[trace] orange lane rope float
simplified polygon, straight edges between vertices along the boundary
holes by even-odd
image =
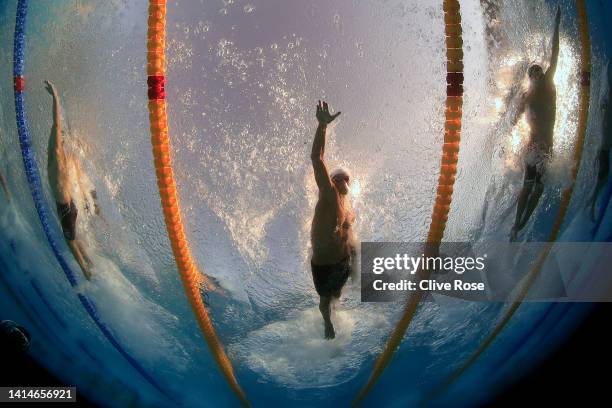
[[[563,193],[558,213],[549,235],[546,246],[525,279],[515,299],[496,326],[479,347],[463,365],[451,375],[447,381],[430,396],[434,397],[451,384],[477,360],[503,330],[521,305],[538,276],[559,234],[569,207],[581,161],[588,119],[590,94],[590,74],[591,60],[590,41],[586,9],[584,0],[577,0],[577,9],[581,47],[580,96],[579,115],[576,141],[573,154],[573,166],[571,172],[571,184]]]
[[[232,365],[216,333],[200,293],[201,284],[207,282],[206,277],[200,273],[192,257],[181,219],[176,185],[173,176],[165,97],[165,46],[166,0],[149,0],[149,8],[147,46],[148,103],[152,146],[161,203],[168,234],[175,260],[186,294],[204,337],[220,369],[230,386],[244,406],[250,405],[234,374]]]
[[[450,208],[457,169],[458,158],[461,134],[463,97],[463,46],[460,5],[458,0],[444,0],[443,5],[446,42],[447,70],[446,80],[447,84],[446,94],[445,129],[436,199],[432,214],[425,252],[425,256],[436,256],[443,237]],[[377,358],[371,375],[366,384],[360,391],[351,405],[355,407],[360,404],[374,386],[391,360],[395,351],[399,346],[423,296],[423,291],[415,291],[408,300],[404,308],[403,314],[386,344],[384,350]],[[426,279],[429,272],[420,270],[418,279]]]

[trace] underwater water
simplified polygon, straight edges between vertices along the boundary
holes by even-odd
[[[388,0],[383,2],[255,0],[168,1],[166,90],[174,167],[186,231],[197,265],[223,289],[205,296],[215,328],[233,364],[237,377],[253,406],[348,406],[370,375],[374,361],[401,314],[401,303],[361,303],[359,285],[348,283],[335,313],[337,339],[325,341],[310,269],[310,225],[317,194],[309,157],[316,124],[315,103],[322,98],[342,114],[328,132],[326,157],[330,165],[351,168],[356,224],[360,240],[421,242],[426,238],[436,191],[444,129],[446,61],[442,2]],[[220,373],[201,335],[179,280],[163,220],[151,150],[146,89],[147,1],[38,0],[29,2],[25,68],[29,130],[49,209],[56,207],[47,181],[47,149],[52,120],[51,99],[42,82],[50,79],[59,89],[66,149],[70,152],[72,174],[81,173],[81,182],[71,185],[79,213],[77,229],[94,264],[92,281],[77,277],[77,287],[71,287],[44,236],[25,174],[17,135],[11,63],[0,64],[0,170],[7,180],[10,200],[0,191],[0,318],[18,321],[32,333],[30,354],[53,373],[93,401],[110,406],[238,406],[238,401]],[[523,122],[514,128],[507,123],[515,107],[511,101],[531,62],[548,63],[556,2],[523,0],[508,2],[461,0],[465,71],[462,139],[458,173],[444,240],[474,242],[507,241],[522,180]],[[363,404],[389,407],[417,405],[471,355],[503,314],[505,305],[441,297],[422,304],[394,359]],[[486,353],[431,405],[475,406],[517,379],[559,344],[589,310],[589,305],[569,303],[525,303]],[[612,132],[604,120],[609,93],[612,6],[604,1],[587,1],[592,58],[590,106],[585,145],[572,200],[558,241],[581,242],[611,241],[610,183],[602,189],[593,221],[587,204],[598,178],[595,165],[602,139]],[[574,2],[562,0],[560,55],[556,76],[557,106],[553,157],[541,201],[521,240],[545,242],[554,221],[560,197],[569,180],[578,120],[580,43]],[[12,62],[16,1],[0,0],[0,59]],[[122,356],[84,310],[78,293],[95,301],[98,315],[126,351],[154,381],[155,385]],[[59,248],[75,270],[79,270],[63,240]],[[86,209],[93,201],[91,190],[96,190],[100,215]],[[57,237],[62,231],[54,211],[50,212]]]

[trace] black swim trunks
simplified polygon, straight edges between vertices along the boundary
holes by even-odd
[[[62,227],[63,233],[66,240],[71,241],[76,238],[76,222],[78,211],[73,201],[71,199],[70,203],[60,204],[62,203],[57,203],[57,210],[60,220]]]
[[[311,266],[314,284],[317,292],[321,297],[332,297],[339,298],[343,287],[347,281],[351,273],[351,266],[350,257],[348,257],[335,264],[325,265],[316,265],[311,262]]]
[[[527,149],[524,159],[525,169],[524,180],[524,184],[541,184],[546,170],[547,163],[551,157],[551,151],[546,149],[535,146]]]
[[[544,171],[543,166],[539,166],[535,164],[526,164],[526,167],[524,179],[524,183],[534,183],[541,184]]]

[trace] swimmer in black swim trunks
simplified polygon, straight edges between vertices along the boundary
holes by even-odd
[[[526,224],[529,220],[538,203],[544,188],[542,181],[546,166],[546,162],[551,154],[553,142],[553,136],[556,112],[556,88],[553,80],[556,70],[559,52],[559,30],[561,15],[560,7],[558,8],[555,23],[555,29],[552,41],[551,61],[545,73],[540,65],[533,65],[528,69],[529,83],[529,89],[521,95],[518,108],[513,119],[513,125],[517,122],[520,116],[525,113],[529,128],[529,135],[527,145],[528,155],[532,158],[526,158],[525,162],[526,166],[524,182],[518,201],[515,222],[510,235],[511,242],[516,240],[517,234]]]
[[[338,169],[329,174],[324,159],[326,128],[340,113],[330,115],[327,103],[318,101],[316,116],[319,122],[312,148],[311,158],[316,182],[319,190],[319,196],[312,223],[311,237],[313,253],[311,264],[313,279],[316,290],[320,297],[319,308],[323,317],[325,329],[324,334],[326,339],[332,339],[336,336],[331,320],[331,308],[332,300],[339,298],[343,287],[352,271],[352,264],[356,254],[356,248],[352,228],[355,218],[348,195],[349,191],[350,175],[345,169]]]
[[[91,279],[91,262],[87,256],[82,244],[77,240],[76,233],[76,223],[78,212],[70,193],[70,178],[68,168],[68,161],[64,150],[62,136],[59,96],[55,88],[49,81],[45,81],[47,91],[53,96],[53,125],[51,131],[48,148],[48,177],[52,192],[56,202],[58,214],[66,242],[72,253],[87,279]]]

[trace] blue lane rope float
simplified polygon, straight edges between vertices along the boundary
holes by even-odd
[[[47,206],[45,202],[41,180],[28,130],[27,118],[25,106],[25,80],[24,76],[25,56],[25,34],[27,11],[28,4],[27,0],[19,0],[17,6],[14,40],[13,69],[14,73],[14,90],[17,130],[22,154],[25,172],[38,216],[51,249],[72,287],[77,287],[76,275],[72,270],[59,248],[58,241],[50,224]],[[175,401],[141,365],[136,359],[129,354],[106,324],[101,321],[95,304],[90,298],[83,294],[78,294],[79,299],[84,308],[106,338],[114,347],[141,376],[163,395]]]

